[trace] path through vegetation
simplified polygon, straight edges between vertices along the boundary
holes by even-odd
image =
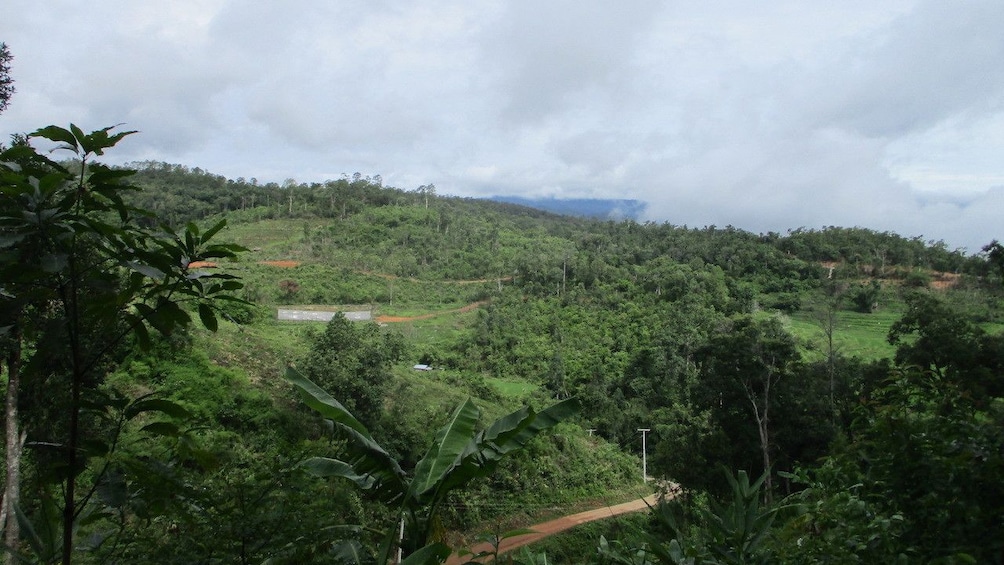
[[[612,506],[606,506],[587,511],[574,514],[532,526],[533,533],[513,537],[502,540],[497,553],[501,555],[524,546],[565,531],[582,524],[612,517],[623,514],[645,510],[657,503],[659,494],[654,494],[647,497]],[[460,565],[471,561],[470,554],[463,556],[454,553],[446,562],[447,565]],[[492,551],[493,545],[486,542],[473,547],[469,551],[474,554]],[[474,561],[481,562],[488,562],[491,557],[486,557]]]

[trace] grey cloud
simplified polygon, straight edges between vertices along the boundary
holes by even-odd
[[[994,1],[954,3],[926,1],[877,35],[847,44],[814,79],[815,87],[807,90],[806,96],[820,101],[819,120],[821,125],[839,125],[869,136],[893,137],[928,128],[956,114],[974,111],[983,112],[1000,109],[1004,103],[1004,37],[999,24],[1004,20],[1004,4]]]
[[[250,16],[236,6],[219,25],[223,29],[245,29],[249,18],[269,20],[268,30],[276,37],[264,44],[270,49],[260,75],[255,78],[247,112],[250,118],[291,143],[308,149],[341,146],[365,147],[372,151],[406,151],[450,125],[444,118],[465,90],[469,49],[466,45],[472,17],[468,11],[445,7],[401,7],[395,4],[369,6],[363,11],[357,3],[343,2],[316,9],[277,13],[266,10]],[[261,42],[252,35],[236,33],[237,47]]]
[[[618,81],[626,79],[633,64],[634,49],[652,21],[652,17],[659,9],[660,3],[645,0],[605,4],[565,0],[557,2],[512,2],[487,32],[482,47],[482,66],[494,77],[506,100],[500,118],[520,123],[536,121],[572,102],[570,97],[582,91],[597,88],[605,91],[616,90]]]
[[[991,209],[1002,210],[1001,189],[984,186],[1004,176],[998,160],[1004,77],[1004,36],[996,29],[1004,18],[1004,4],[986,1],[947,4],[920,0],[749,3],[744,1],[671,3],[642,0],[618,3],[439,1],[417,5],[388,2],[253,2],[184,0],[159,6],[116,0],[31,3],[17,0],[0,21],[0,37],[14,48],[19,94],[2,118],[5,131],[73,121],[94,128],[124,121],[143,134],[129,139],[115,156],[166,160],[261,180],[321,180],[346,173],[382,174],[387,184],[410,188],[432,182],[444,193],[633,198],[649,201],[649,219],[694,225],[731,224],[756,231],[832,225],[861,225],[968,244],[996,237]],[[961,180],[922,193],[912,181],[925,175]],[[30,29],[51,29],[44,38]]]

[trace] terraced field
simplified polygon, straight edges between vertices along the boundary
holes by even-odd
[[[841,311],[837,313],[833,334],[834,345],[838,352],[849,357],[858,357],[868,360],[893,357],[896,349],[886,341],[890,326],[902,316],[900,309],[888,308],[869,314],[846,311]],[[823,320],[811,312],[800,312],[785,321],[791,332],[808,344],[806,356],[809,360],[825,358],[828,347],[826,334]]]

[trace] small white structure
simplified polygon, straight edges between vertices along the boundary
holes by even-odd
[[[413,366],[413,369],[417,371],[430,371],[433,369],[430,365],[422,364],[417,364]]]

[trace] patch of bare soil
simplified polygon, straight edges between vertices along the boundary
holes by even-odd
[[[942,290],[956,286],[960,279],[960,275],[955,273],[946,273],[942,272],[940,273],[935,273],[932,281],[931,282],[931,287]]]
[[[293,268],[301,265],[301,261],[283,260],[278,260],[276,261],[259,261],[258,263],[262,265],[266,265],[273,266],[281,268]]]

